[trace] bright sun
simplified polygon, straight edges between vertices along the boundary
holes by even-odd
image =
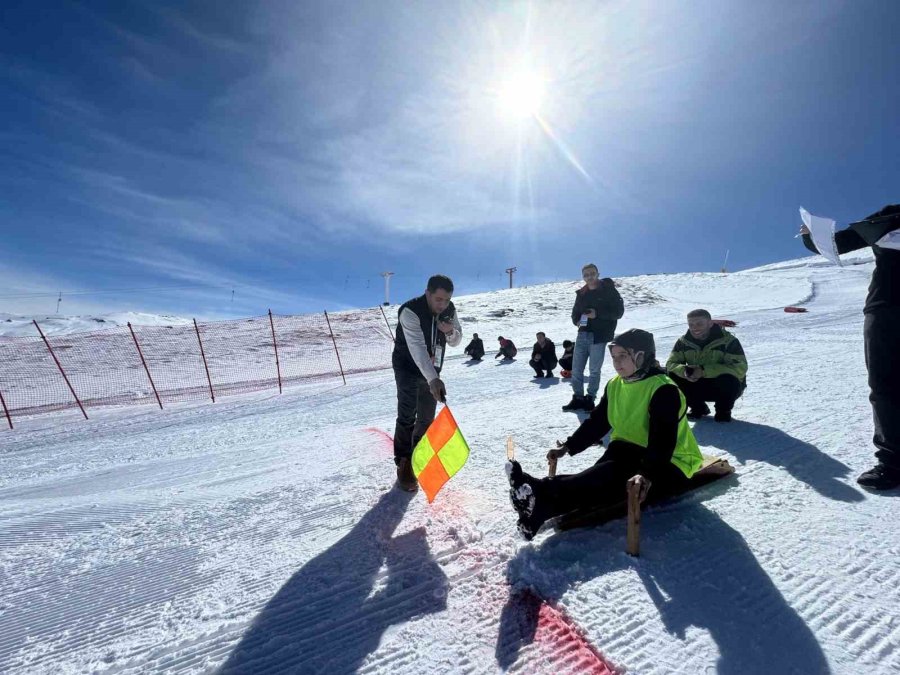
[[[503,113],[521,119],[529,118],[537,115],[544,97],[544,81],[533,72],[524,71],[515,74],[505,81],[498,90],[498,106]]]

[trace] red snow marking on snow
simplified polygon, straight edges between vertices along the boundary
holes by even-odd
[[[381,446],[383,450],[389,450],[391,455],[393,454],[393,437],[382,429],[371,427],[364,429],[365,431],[379,437],[382,441]]]
[[[535,641],[564,655],[565,663],[574,667],[574,672],[592,675],[615,675],[617,671],[607,663],[600,652],[588,642],[581,630],[569,616],[555,604],[539,599],[541,603],[538,615],[538,621],[535,637]]]

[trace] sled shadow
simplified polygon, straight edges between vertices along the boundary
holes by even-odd
[[[823,496],[839,501],[850,502],[864,501],[865,497],[860,491],[840,481],[851,476],[851,471],[845,464],[824,453],[815,446],[800,440],[776,428],[767,425],[738,420],[728,424],[720,424],[704,420],[693,425],[694,434],[700,444],[717,447],[729,452],[742,462],[759,461],[784,468],[796,479],[807,484]]]
[[[665,632],[682,641],[691,625],[708,632],[720,652],[714,671],[704,663],[682,663],[686,672],[702,672],[705,668],[721,674],[767,672],[817,674],[830,672],[823,652],[812,631],[778,591],[749,548],[741,535],[698,500],[662,505],[647,513],[642,522],[642,558],[633,558],[624,553],[625,520],[612,521],[599,527],[554,534],[537,546],[525,547],[506,567],[511,595],[502,611],[495,658],[503,670],[515,665],[521,651],[535,641],[542,601],[560,605],[565,612],[564,594],[573,588],[607,574],[631,570],[642,582],[656,610],[655,616],[639,596],[620,595],[625,604],[594,612],[594,634],[617,633],[627,624],[636,624],[635,639],[641,641],[643,654],[659,654],[672,642],[658,637],[654,624],[661,623]],[[600,623],[604,614],[612,619],[613,626]],[[640,669],[639,664],[623,664],[630,669]],[[587,588],[577,590],[583,599]],[[598,602],[604,599],[596,589]],[[591,631],[584,632],[590,642]]]
[[[220,673],[323,672],[356,672],[378,645],[385,630],[394,624],[402,624],[414,617],[442,611],[446,606],[448,580],[428,549],[424,527],[393,537],[413,494],[394,489],[384,494],[375,505],[343,538],[311,560],[290,578],[262,610],[231,653]]]

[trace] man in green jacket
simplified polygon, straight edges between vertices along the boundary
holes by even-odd
[[[687,314],[688,331],[678,339],[668,359],[666,366],[667,373],[683,392],[690,408],[687,418],[698,419],[710,413],[707,401],[715,402],[715,421],[720,422],[731,422],[733,404],[741,395],[746,385],[747,361],[742,347],[738,339],[713,322],[710,313],[704,309],[695,309]]]

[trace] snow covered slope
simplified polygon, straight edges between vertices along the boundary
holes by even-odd
[[[345,672],[382,673],[603,672],[608,665],[632,673],[893,673],[900,670],[900,524],[895,493],[872,495],[857,488],[854,477],[872,464],[871,427],[862,345],[862,306],[872,262],[836,268],[805,259],[740,273],[659,275],[618,280],[627,305],[620,329],[638,326],[654,331],[662,357],[684,330],[684,312],[697,306],[734,320],[750,361],[749,386],[730,426],[704,420],[693,426],[705,453],[727,456],[737,475],[645,514],[641,559],[625,555],[623,522],[564,533],[547,530],[527,545],[516,537],[503,469],[506,436],[514,435],[525,470],[544,472],[546,447],[574,431],[579,418],[559,411],[572,392],[559,380],[533,380],[526,360],[537,329],[558,342],[574,334],[568,316],[575,284],[556,284],[456,298],[466,333],[480,332],[490,352],[484,362],[470,366],[454,349],[445,369],[449,403],[472,449],[470,461],[431,504],[392,489],[393,377],[386,370],[338,382],[225,398],[213,404],[94,410],[86,423],[76,411],[18,421],[15,431],[0,431],[0,672],[54,673]],[[523,357],[510,365],[490,360],[499,334],[516,340]],[[560,472],[578,471],[597,459],[599,449],[560,461]],[[801,302],[808,314],[785,314],[782,307]]]

